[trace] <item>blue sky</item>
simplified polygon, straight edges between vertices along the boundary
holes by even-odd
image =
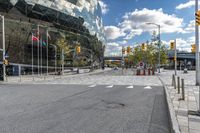
[[[191,46],[194,42],[194,0],[101,0],[100,5],[102,6],[103,14],[103,18],[107,40],[107,45],[105,55],[120,55],[122,46],[133,46],[147,41],[151,39],[151,34],[152,36],[153,31],[157,31],[156,27],[152,25],[146,25],[146,22],[156,23],[161,25],[161,39],[165,45],[169,46],[170,40],[177,39],[177,45],[178,49],[190,51]]]

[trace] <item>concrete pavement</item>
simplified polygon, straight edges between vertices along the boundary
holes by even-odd
[[[134,86],[134,88],[127,88],[130,86],[116,85],[109,88],[105,85],[90,86],[84,85],[6,85],[0,87],[0,98],[1,96],[0,105],[0,132],[5,133],[79,133],[169,133],[170,128],[169,125],[166,105],[162,87],[154,86],[150,89],[145,89],[145,86]]]
[[[166,104],[163,87],[157,76],[133,76],[130,69],[126,71],[125,75],[121,75],[121,70],[116,71],[110,70],[109,71],[96,73],[62,77],[62,79],[46,80],[31,82],[22,82],[19,84],[5,84],[0,86],[0,132],[7,133],[77,133],[169,133],[171,129],[168,114],[167,104]]]
[[[182,97],[180,93],[179,95],[176,88],[175,90],[173,86],[172,85],[172,74],[174,74],[174,71],[164,70],[159,76],[162,80],[166,86],[168,90],[175,113],[176,119],[178,122],[180,130],[183,133],[200,133],[200,117],[191,115],[188,114],[188,111],[196,111],[198,110],[199,100],[199,87],[197,86],[195,86],[195,73],[194,71],[190,71],[186,74],[183,73],[183,71],[178,71],[178,73],[177,73],[179,77],[184,79],[185,81],[185,100],[180,100]]]

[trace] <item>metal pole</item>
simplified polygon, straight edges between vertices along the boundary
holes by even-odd
[[[185,92],[184,79],[181,79],[182,83],[182,100],[185,100]]]
[[[55,75],[57,71],[57,50],[56,46],[54,46],[55,50]]]
[[[64,75],[64,50],[62,48],[62,75]]]
[[[180,94],[180,77],[177,77],[177,84],[178,90],[178,94]]]
[[[40,63],[39,54],[39,47],[40,49],[39,44],[40,39],[39,34],[40,34],[39,31],[39,24],[38,26],[37,34],[38,38],[38,45],[37,43],[38,47],[37,55],[38,57],[38,75],[39,77],[40,66],[39,68]]]
[[[177,75],[177,50],[176,45],[177,47],[176,43],[176,39],[174,40],[175,42],[175,54],[174,58],[175,64],[175,75]]]
[[[158,62],[159,67],[158,65],[159,69],[158,73],[160,73],[160,66],[161,62],[160,59],[161,61],[160,57],[161,59],[160,55],[161,57],[160,52],[161,43],[160,32],[160,25],[158,25],[159,33],[159,64]]]
[[[32,39],[31,37],[32,41],[32,77],[33,75],[33,32],[32,35]]]
[[[46,53],[47,51],[47,56],[46,54],[47,58],[47,77],[48,75],[48,38],[49,34],[48,33],[48,29],[47,32],[47,39],[46,40],[47,46],[46,51],[47,49]]]
[[[42,43],[43,40],[41,40],[40,47],[40,54],[41,58],[40,56],[41,60],[40,58],[41,64],[40,66],[41,70],[40,74],[42,77],[42,69],[43,65],[42,58],[42,53],[43,45],[42,47],[43,43],[42,45],[43,41]],[[43,39],[43,38],[42,37],[42,39]]]
[[[200,85],[200,80],[199,82],[200,78],[199,63],[199,28],[197,24],[197,23],[196,21],[195,30],[195,37],[196,51],[196,85]],[[198,0],[195,0],[195,14],[198,10]]]
[[[3,48],[3,62],[5,59],[5,20],[4,16],[1,16],[2,20],[2,34]],[[6,73],[6,67],[4,63],[3,64],[3,81],[5,81]]]

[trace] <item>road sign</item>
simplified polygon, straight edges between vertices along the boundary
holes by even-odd
[[[144,63],[142,62],[140,62],[140,67],[143,67],[144,65]]]

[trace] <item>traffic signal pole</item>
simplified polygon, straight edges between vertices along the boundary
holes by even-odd
[[[175,75],[177,75],[177,47],[176,38],[174,41],[174,46],[175,44],[174,48],[175,54],[174,58],[175,64]]]
[[[195,35],[196,51],[196,85],[200,86],[198,85],[200,85],[200,81],[198,80],[200,80],[199,65],[199,29],[198,25],[199,27],[199,22],[198,22],[200,15],[199,17],[198,6],[198,0],[195,0],[195,14],[197,18],[196,17],[195,31]],[[189,110],[188,113],[190,115],[200,116],[200,88],[199,91],[199,107],[197,111],[193,111]]]
[[[3,70],[3,81],[5,81],[6,74],[6,70],[4,62],[5,60],[5,20],[4,16],[0,15],[0,16],[2,20],[2,36],[3,50],[3,62],[2,60],[3,64],[2,62]]]
[[[198,24],[196,21],[195,28],[195,37],[196,51],[196,85],[200,85],[200,81],[198,80],[200,80],[199,65],[199,29]],[[199,12],[198,11],[198,0],[195,0],[195,13]]]

